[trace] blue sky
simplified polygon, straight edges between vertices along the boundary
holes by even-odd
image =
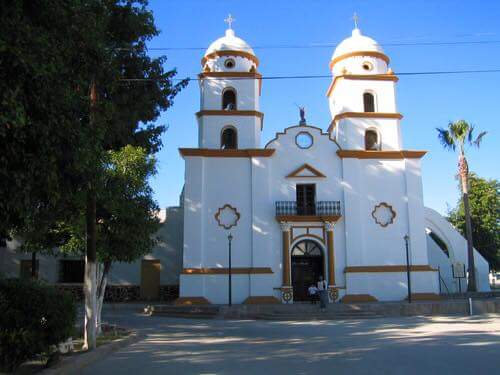
[[[150,47],[205,47],[224,34],[226,25],[223,21],[230,12],[236,20],[234,27],[237,35],[253,46],[337,44],[350,35],[353,26],[352,15],[357,11],[361,31],[382,44],[395,72],[411,72],[492,69],[500,69],[500,43],[492,42],[500,40],[500,1],[431,0],[419,1],[362,0],[356,1],[314,0],[233,1],[221,0],[149,0],[161,34],[149,43]],[[446,126],[449,120],[465,119],[489,133],[484,140],[480,150],[472,149],[469,153],[470,169],[483,177],[500,179],[499,95],[500,73],[474,74],[401,76],[397,88],[398,111],[403,114],[402,127],[404,148],[430,151],[423,160],[424,203],[444,214],[448,204],[454,206],[458,198],[457,184],[455,179],[457,159],[455,154],[443,150],[437,139],[435,128]],[[197,127],[194,113],[199,110],[199,89],[194,81],[176,97],[174,106],[157,121],[170,127],[163,137],[164,146],[158,155],[159,172],[152,182],[156,197],[161,207],[177,204],[184,177],[184,163],[178,152],[178,147],[197,147]],[[325,94],[331,79],[264,81],[260,108],[265,114],[262,146],[279,131],[298,122],[296,103],[306,106],[308,122],[326,130],[331,119]],[[329,75],[328,64],[335,47],[317,48],[254,48],[260,60],[259,70],[264,76],[281,75]],[[151,51],[152,56],[164,54],[169,58],[165,68],[177,68],[179,78],[194,77],[199,73],[203,49],[188,50]],[[457,42],[464,41],[492,41],[488,44],[405,46],[386,45],[392,43]]]

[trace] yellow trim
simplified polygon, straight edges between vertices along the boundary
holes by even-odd
[[[403,115],[399,113],[395,113],[373,112],[344,112],[336,115],[332,120],[328,129],[329,134],[335,128],[337,121],[347,118],[376,118],[395,119],[399,120],[403,118]]]
[[[225,150],[215,149],[184,148],[183,148],[180,148],[179,151],[182,156],[191,156],[214,157],[242,157],[246,158],[257,157],[269,157],[275,153],[275,149],[229,149]]]
[[[300,167],[293,171],[285,177],[288,178],[325,178],[326,176],[322,173],[313,167],[306,163]],[[307,170],[315,175],[312,176],[299,176],[298,174],[305,170]]]
[[[179,297],[174,301],[174,305],[208,305],[212,303],[209,300],[204,297]]]
[[[242,78],[251,78],[259,80],[259,95],[261,95],[262,87],[262,74],[255,72],[203,72],[198,75],[199,79],[210,78],[237,78],[235,79]]]
[[[184,268],[181,273],[185,275],[197,275],[201,274],[206,275],[212,275],[229,274],[229,268]],[[266,267],[232,267],[230,272],[233,274],[273,274],[272,268]]]
[[[378,300],[374,296],[367,294],[352,294],[348,295],[344,295],[344,296],[341,300],[342,303],[348,303],[377,302]]]
[[[422,158],[428,151],[411,151],[407,150],[395,151],[382,151],[360,150],[338,150],[337,155],[341,158],[373,159],[390,159],[399,160],[417,158]]]
[[[333,66],[340,61],[341,61],[347,58],[358,56],[364,56],[375,57],[379,58],[383,60],[388,64],[389,64],[390,60],[388,56],[383,53],[375,51],[355,51],[357,52],[352,52],[341,55],[337,57],[332,60],[331,61],[329,65],[330,69],[333,69]]]
[[[201,61],[201,65],[204,66],[207,61],[207,60],[212,59],[217,57],[228,56],[237,56],[246,58],[250,60],[255,63],[258,68],[259,62],[259,61],[257,57],[248,52],[242,51],[224,50],[222,51],[215,51],[203,57]]]
[[[263,76],[259,73],[255,72],[204,72],[197,75],[201,79],[208,78],[206,77],[213,78],[225,77],[230,78],[250,78],[261,79],[262,77]]]
[[[248,110],[202,110],[196,113],[197,118],[198,117],[205,116],[255,116],[262,119],[264,117],[264,113],[258,111]]]
[[[412,296],[412,300],[417,301],[436,300],[440,300],[443,298],[439,295],[434,293],[412,293],[411,296]],[[406,300],[408,299],[407,297]]]
[[[349,266],[345,268],[344,273],[375,273],[398,272],[406,272],[407,268],[407,265],[383,265],[379,266]],[[438,271],[429,265],[410,265],[410,271],[415,272],[424,272],[431,271],[433,272]]]
[[[363,75],[355,74],[357,75],[351,74],[346,74],[344,75],[335,76],[327,91],[326,96],[329,97],[331,93],[334,89],[338,81],[342,79],[355,80],[365,80],[386,81],[391,81],[396,82],[400,79],[393,74],[378,74],[368,75],[370,74]]]
[[[276,297],[272,296],[250,296],[243,301],[243,304],[259,305],[262,304],[280,304],[280,302]]]

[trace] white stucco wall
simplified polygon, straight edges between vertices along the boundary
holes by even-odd
[[[467,242],[463,236],[443,217],[436,211],[425,206],[425,226],[438,235],[446,244],[450,253],[449,264],[449,268],[453,263],[457,262],[464,264],[468,267],[467,248]],[[476,271],[477,286],[479,291],[490,291],[489,276],[489,266],[487,262],[478,251],[474,249],[474,260]],[[430,259],[435,262],[434,267],[441,264],[435,256],[430,256]],[[429,248],[429,251],[442,251],[434,248]]]

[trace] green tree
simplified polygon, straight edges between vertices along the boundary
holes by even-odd
[[[174,84],[175,70],[165,71],[165,57],[152,58],[147,55],[146,41],[159,34],[145,0],[68,0],[64,2],[53,0],[34,0],[29,2],[19,0],[2,4],[0,15],[0,141],[4,148],[0,158],[0,196],[5,197],[0,203],[0,237],[5,237],[14,230],[34,239],[31,243],[37,244],[36,238],[48,232],[55,238],[44,245],[68,241],[68,228],[75,228],[76,222],[85,223],[86,254],[86,266],[84,287],[86,299],[85,347],[95,348],[97,288],[96,274],[98,241],[97,222],[99,183],[104,180],[107,173],[106,162],[110,151],[118,151],[128,144],[143,148],[148,155],[157,151],[161,146],[160,136],[166,128],[153,123],[161,113],[170,107],[175,96],[188,82],[184,81]]]
[[[468,254],[468,291],[477,291],[474,260],[472,231],[470,214],[469,193],[469,182],[468,184],[469,170],[467,160],[465,155],[466,147],[471,146],[479,147],[482,140],[487,132],[482,132],[476,137],[474,137],[474,127],[462,119],[455,122],[450,122],[447,129],[441,128],[437,128],[439,139],[444,148],[458,152],[458,175],[460,179],[460,185],[462,193],[462,199],[464,207],[465,223],[465,230],[467,242]]]
[[[488,262],[493,270],[500,270],[500,182],[495,179],[487,180],[479,177],[473,173],[469,174],[469,197],[473,239],[474,246]],[[459,201],[456,207],[448,212],[448,219],[461,233],[465,235],[466,225],[463,201]]]

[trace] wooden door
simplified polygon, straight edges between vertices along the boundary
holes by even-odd
[[[140,288],[141,298],[145,300],[159,300],[160,274],[161,269],[161,265],[160,260],[154,259],[143,259],[141,266],[141,283]]]

